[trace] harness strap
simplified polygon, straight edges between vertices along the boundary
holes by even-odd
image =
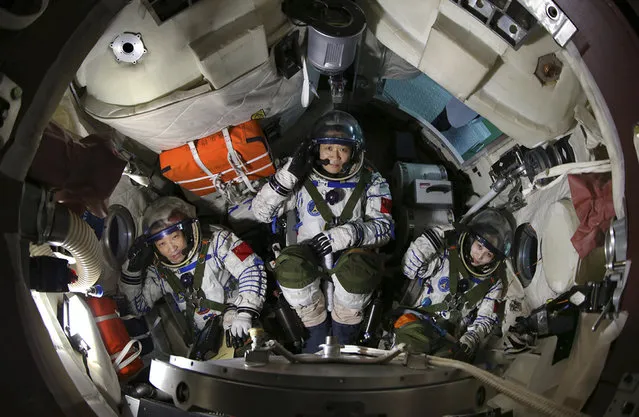
[[[466,270],[461,265],[457,248],[454,246],[449,246],[448,250],[449,268],[449,292],[442,302],[425,307],[421,307],[425,312],[432,313],[443,311],[449,309],[449,305],[452,300],[457,294],[459,278],[459,274]]]
[[[222,312],[228,307],[225,304],[206,299],[203,291],[201,288],[206,262],[206,257],[211,240],[202,240],[202,245],[198,255],[197,264],[194,274],[193,285],[193,290],[199,299],[197,303],[197,307],[202,307]],[[160,271],[162,277],[166,279],[174,293],[188,293],[176,275],[168,268],[162,265],[157,264],[158,271]],[[193,317],[196,306],[191,302],[187,302],[185,314],[191,326],[193,331],[195,327]]]
[[[458,251],[454,246],[449,249],[449,269],[450,291],[446,296],[442,302],[428,306],[416,308],[423,313],[435,313],[448,310],[452,307],[460,310],[465,305],[474,306],[487,295],[490,290],[495,283],[500,280],[504,282],[503,268],[499,268],[493,276],[484,279],[462,294],[457,294],[458,285],[460,273],[464,278],[468,278],[468,271],[461,266],[461,262]],[[452,305],[450,304],[457,298],[457,302]]]
[[[198,290],[201,288],[206,262],[206,256],[208,252],[208,249],[210,245],[210,240],[202,240],[202,246],[199,254],[198,255],[197,264],[194,272],[194,276],[193,285],[194,289]]]
[[[304,186],[308,192],[315,204],[315,206],[324,220],[328,224],[333,224],[336,220],[339,225],[347,223],[351,219],[353,211],[364,191],[372,175],[370,171],[366,169],[363,169],[359,181],[350,197],[339,216],[334,216],[330,208],[317,188],[308,177],[304,183]]]
[[[339,217],[340,224],[344,224],[350,220],[355,206],[364,192],[366,187],[372,176],[371,172],[367,169],[362,169],[362,173],[359,181],[351,196],[342,211]]]
[[[332,224],[334,220],[334,217],[332,212],[322,196],[315,186],[309,178],[307,178],[304,184],[304,186],[309,193],[314,203],[316,208],[319,212],[321,216],[327,224]]]

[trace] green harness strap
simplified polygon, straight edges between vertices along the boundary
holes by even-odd
[[[347,222],[351,219],[353,211],[360,198],[364,192],[366,187],[372,176],[372,172],[367,169],[363,169],[361,174],[360,179],[357,185],[339,217],[340,224],[343,224]]]
[[[458,294],[457,290],[460,273],[464,278],[468,279],[468,272],[461,264],[460,256],[456,247],[451,247],[449,250],[449,269],[450,291],[442,302],[425,307],[415,308],[422,313],[435,313],[443,311],[460,310],[467,304],[470,306],[474,306],[487,295],[490,289],[499,280],[505,281],[502,266],[494,273],[499,277],[492,276],[485,279],[475,285],[463,294]]]
[[[196,296],[196,305],[192,302],[187,302],[187,308],[186,312],[187,318],[192,321],[192,317],[195,311],[195,307],[203,307],[222,312],[226,309],[227,305],[206,299],[204,293],[201,288],[206,262],[206,257],[210,243],[210,240],[203,240],[201,248],[199,253],[195,270],[192,288]],[[169,269],[162,265],[157,264],[156,266],[163,276],[168,282],[174,293],[178,294],[181,293],[187,294],[188,292],[174,273]]]
[[[350,197],[339,216],[335,217],[325,200],[311,180],[307,178],[304,184],[304,186],[313,200],[317,209],[324,220],[328,224],[333,224],[334,220],[337,220],[339,225],[344,224],[350,220],[354,209],[360,198],[364,192],[366,186],[370,180],[372,175],[368,169],[363,169],[359,181]]]

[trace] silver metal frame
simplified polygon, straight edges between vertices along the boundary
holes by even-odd
[[[577,31],[577,28],[561,9],[557,6],[555,2],[548,0],[518,0],[538,21],[540,25],[546,29],[560,46],[564,47]]]
[[[172,356],[169,363],[153,360],[150,373],[150,382],[159,389],[171,395],[177,407],[184,410],[194,407],[243,417],[273,415],[281,416],[324,415],[329,411],[355,410],[362,415],[372,414],[393,417],[418,415],[427,410],[430,415],[442,415],[473,411],[482,406],[477,399],[485,396],[486,388],[478,381],[461,372],[437,368],[413,369],[400,364],[372,365],[325,364],[321,366],[310,364],[292,364],[281,356],[272,356],[266,366],[246,368],[242,359],[202,362]]]

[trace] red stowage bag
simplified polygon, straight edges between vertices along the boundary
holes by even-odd
[[[137,340],[132,340],[127,331],[124,324],[118,314],[116,302],[112,299],[107,297],[99,298],[88,297],[86,301],[92,312],[107,351],[111,357],[112,363],[120,379],[124,379],[135,374],[143,368],[143,363],[140,357],[141,351],[141,343]]]

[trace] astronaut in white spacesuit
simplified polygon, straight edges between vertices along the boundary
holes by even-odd
[[[499,320],[496,304],[504,294],[505,272],[503,261],[509,254],[513,236],[511,224],[503,214],[495,209],[489,208],[478,213],[465,225],[461,225],[457,231],[452,227],[436,227],[428,230],[412,242],[403,259],[403,272],[410,280],[417,279],[421,282],[419,294],[412,310],[395,321],[396,341],[410,344],[414,350],[432,354],[447,350],[457,359],[471,361],[478,348],[483,344]],[[446,347],[445,333],[449,334],[448,341],[458,338],[456,345]]]
[[[146,210],[143,217],[144,235],[137,239],[129,252],[129,258],[123,265],[119,288],[127,299],[131,311],[137,314],[143,314],[149,311],[157,301],[166,294],[172,294],[180,310],[184,312],[194,336],[203,329],[208,319],[223,314],[223,326],[229,337],[233,337],[235,341],[246,337],[254,319],[259,316],[265,298],[266,284],[266,274],[263,262],[253,251],[251,247],[230,231],[221,227],[212,226],[209,231],[203,231],[195,214],[195,208],[177,197],[163,197],[152,203]],[[142,277],[143,268],[151,261],[152,263]]]
[[[288,211],[295,210],[297,217],[297,244],[285,247],[276,260],[275,276],[285,298],[298,314],[310,334],[304,351],[315,352],[331,330],[342,344],[354,343],[358,333],[364,308],[370,301],[372,293],[381,280],[381,266],[378,255],[371,249],[385,245],[392,238],[391,196],[388,184],[379,173],[371,171],[364,163],[364,135],[356,119],[348,113],[334,110],[327,113],[316,122],[308,139],[302,143],[292,158],[263,187],[252,202],[252,210],[259,221],[268,222]],[[323,278],[331,279],[335,290],[325,295],[320,285]],[[327,297],[332,297],[332,310],[329,318],[327,310]],[[327,266],[324,259],[330,259]]]

